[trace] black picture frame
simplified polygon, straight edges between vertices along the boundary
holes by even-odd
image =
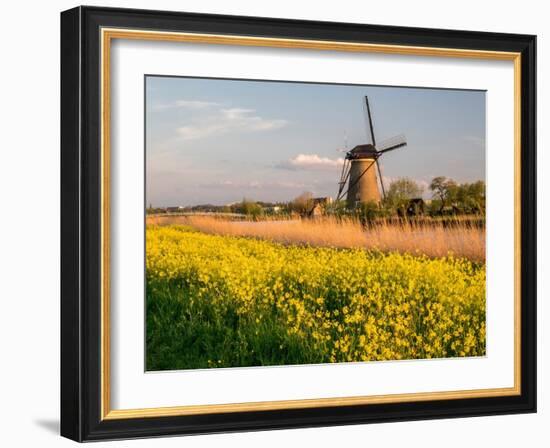
[[[78,7],[61,13],[61,378],[61,435],[79,441],[306,427],[536,412],[536,61],[536,36],[525,35],[324,22],[92,7]],[[101,418],[101,255],[100,114],[100,31],[102,27],[252,36],[260,37],[369,43],[410,46],[515,52],[521,53],[521,344],[521,395],[510,396],[278,410],[107,420]]]

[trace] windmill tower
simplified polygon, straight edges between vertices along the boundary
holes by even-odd
[[[362,203],[371,202],[380,203],[381,199],[380,190],[381,189],[383,197],[385,197],[385,191],[380,168],[378,160],[383,153],[408,145],[403,134],[384,141],[378,146],[375,138],[371,113],[368,99],[365,95],[366,106],[368,118],[368,130],[369,128],[372,143],[357,145],[351,150],[346,152],[339,183],[339,190],[337,196],[337,200],[343,199],[346,195],[346,201],[349,208],[353,208]],[[380,182],[380,188],[377,186]]]

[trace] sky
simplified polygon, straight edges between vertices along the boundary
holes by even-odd
[[[400,133],[406,135],[407,146],[385,153],[379,160],[386,189],[393,180],[403,177],[411,178],[425,188],[424,197],[430,197],[428,186],[432,178],[439,176],[449,177],[461,183],[485,179],[486,100],[484,91],[478,91],[282,82],[147,76],[145,89],[146,101],[146,202],[154,207],[183,206],[206,204],[224,205],[246,199],[269,202],[288,201],[307,190],[317,196],[336,196],[345,148],[350,149],[359,144],[370,143],[364,96],[368,95],[377,144]]]

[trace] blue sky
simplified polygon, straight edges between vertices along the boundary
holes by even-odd
[[[448,176],[462,183],[485,179],[485,92],[475,91],[251,81],[158,77],[148,76],[146,82],[146,201],[154,206],[172,206],[210,203],[220,205],[239,201],[243,198],[266,201],[288,201],[305,191],[311,191],[316,196],[335,196],[343,155],[338,149],[344,148],[346,139],[349,150],[356,145],[371,142],[367,129],[364,96],[369,98],[377,143],[398,134],[404,134],[409,145],[383,155],[380,161],[386,188],[392,180],[402,177],[412,178],[425,187],[434,176]],[[427,187],[424,196],[429,197]]]

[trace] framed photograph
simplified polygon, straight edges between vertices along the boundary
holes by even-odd
[[[88,7],[79,7],[61,13],[61,274],[61,434],[78,441],[536,412],[536,321],[535,36]]]

